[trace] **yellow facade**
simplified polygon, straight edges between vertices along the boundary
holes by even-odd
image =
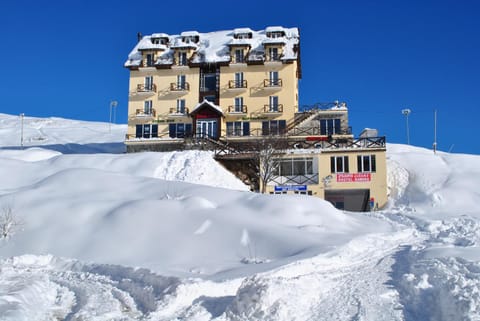
[[[319,106],[307,111],[300,111],[298,83],[301,74],[299,33],[297,28],[268,27],[264,30],[254,31],[246,28],[202,34],[194,31],[185,32],[179,35],[155,34],[141,38],[131,53],[125,65],[130,71],[128,115],[128,130],[125,143],[129,152],[148,150],[157,151],[177,150],[193,147],[198,140],[207,138],[218,143],[215,148],[224,148],[224,152],[231,152],[238,148],[248,148],[249,143],[271,137],[284,137],[289,147],[281,158],[276,175],[267,183],[266,192],[274,194],[309,194],[329,200],[339,208],[359,210],[366,210],[383,207],[387,202],[385,144],[385,138],[368,136],[355,140],[348,124],[348,111],[346,104],[336,102],[326,106]]]

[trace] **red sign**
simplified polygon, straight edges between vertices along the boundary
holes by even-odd
[[[371,173],[338,173],[337,175],[336,173],[337,182],[367,182],[371,181]]]

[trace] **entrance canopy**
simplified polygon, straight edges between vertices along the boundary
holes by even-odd
[[[190,114],[194,119],[203,118],[214,118],[223,117],[224,115],[222,110],[220,106],[218,106],[211,102],[207,100],[203,100],[203,101],[197,104],[193,109]]]

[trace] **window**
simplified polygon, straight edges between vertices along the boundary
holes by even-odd
[[[278,96],[270,96],[269,99],[269,112],[277,112],[279,111]]]
[[[184,75],[178,75],[177,78],[177,89],[180,90],[186,90],[186,76]]]
[[[185,114],[186,112],[185,99],[177,99],[177,105],[176,112],[180,114]]]
[[[235,63],[243,63],[244,61],[244,50],[242,49],[236,49],[235,52]]]
[[[227,127],[227,136],[249,136],[250,134],[250,123],[248,122],[228,122],[226,123]]]
[[[275,169],[274,175],[279,176],[300,176],[313,175],[313,158],[293,158],[289,159],[280,159],[276,160],[278,165]]]
[[[146,57],[146,66],[150,67],[153,66],[153,61],[154,59],[153,54],[147,54]]]
[[[244,80],[243,76],[243,72],[239,72],[235,73],[235,88],[243,88],[243,80]]]
[[[269,121],[263,121],[262,124],[262,135],[280,135],[285,133],[286,127],[286,120],[273,120]]]
[[[321,119],[320,122],[320,134],[323,135],[327,135],[340,134],[341,132],[341,124],[340,119]]]
[[[146,91],[152,91],[153,89],[153,76],[146,76],[145,78],[144,87]]]
[[[270,47],[272,48],[269,48],[269,60],[271,61],[275,61],[279,60],[278,48],[274,47]]]
[[[178,65],[185,66],[187,65],[187,53],[185,52],[179,52],[179,58]]]
[[[280,84],[279,79],[279,75],[278,71],[270,71],[269,76],[269,85],[272,86],[279,86]]]
[[[360,155],[358,156],[357,157],[357,168],[358,172],[376,172],[376,162],[375,155]]]
[[[152,100],[148,100],[144,102],[144,114],[147,115],[152,115],[153,111],[152,104]]]
[[[156,124],[138,124],[140,125],[136,125],[136,138],[154,138],[158,137],[158,125]]]
[[[236,97],[234,100],[234,112],[239,112],[239,113],[243,112],[243,97]]]
[[[348,173],[349,171],[349,167],[348,156],[332,156],[331,159],[331,173]]]
[[[172,138],[180,138],[191,137],[192,135],[192,124],[184,123],[172,123],[174,124],[169,124],[169,136]]]

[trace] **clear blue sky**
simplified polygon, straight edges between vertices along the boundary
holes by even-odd
[[[189,30],[202,32],[247,27],[257,30],[272,25],[300,28],[303,77],[300,81],[300,105],[338,100],[347,102],[350,112],[350,122],[356,135],[365,127],[376,128],[392,143],[406,143],[406,118],[400,113],[405,107],[413,110],[409,117],[410,141],[413,145],[431,147],[433,142],[433,110],[438,109],[438,144],[439,150],[480,154],[480,145],[475,138],[480,111],[480,0],[418,0],[390,1],[386,0],[288,1],[116,1],[70,0],[34,1],[16,0],[0,2],[1,51],[0,112],[41,117],[53,116],[86,120],[109,121],[109,100],[119,100],[117,123],[126,123],[129,71],[122,66],[136,42],[137,31],[147,35],[158,31],[173,34]]]

